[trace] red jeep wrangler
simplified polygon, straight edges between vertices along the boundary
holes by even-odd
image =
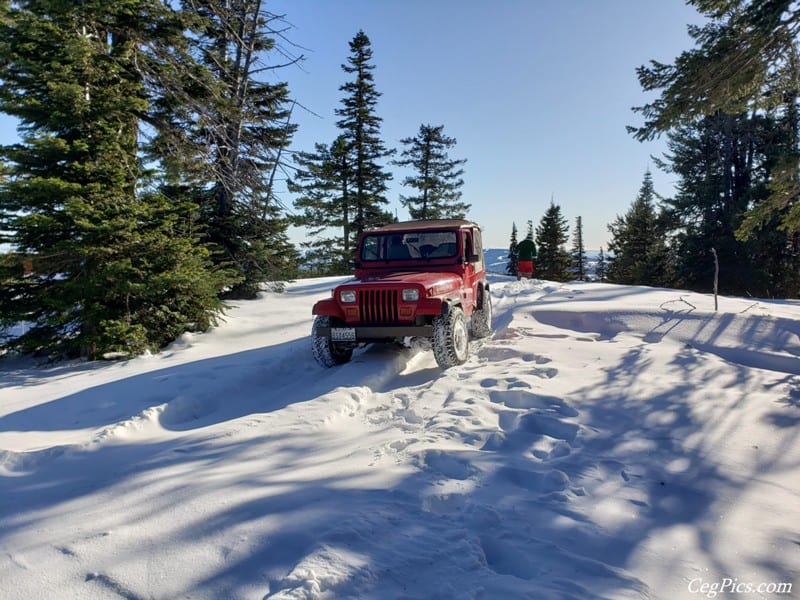
[[[478,338],[491,334],[492,309],[482,250],[480,228],[474,223],[463,220],[428,220],[397,223],[362,233],[359,239],[356,257],[355,279],[334,288],[331,298],[317,302],[312,310],[315,317],[312,332],[314,358],[323,366],[329,367],[349,361],[355,348],[366,343],[398,341],[413,337],[431,338],[434,355],[440,367],[445,368],[464,363],[468,359],[470,333]]]

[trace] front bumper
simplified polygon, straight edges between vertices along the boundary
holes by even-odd
[[[433,337],[433,326],[429,324],[388,326],[350,326],[344,325],[333,327],[318,327],[315,331],[316,335],[330,338],[334,341],[341,342],[366,342],[390,340],[407,337]]]

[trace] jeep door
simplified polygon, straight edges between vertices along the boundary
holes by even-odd
[[[466,229],[462,231],[462,242],[464,266],[464,272],[463,276],[464,290],[462,296],[466,314],[471,314],[477,300],[477,286],[484,276],[484,268],[483,255],[481,245],[480,231],[476,229]],[[478,259],[476,262],[470,262],[469,258],[477,253]]]

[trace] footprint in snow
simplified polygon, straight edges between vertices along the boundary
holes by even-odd
[[[570,442],[574,441],[577,436],[579,428],[578,424],[569,422],[544,414],[535,412],[528,413],[520,417],[518,429],[529,433],[545,435],[557,439],[561,439]]]
[[[513,361],[532,362],[536,364],[545,364],[551,362],[551,359],[534,353],[521,351],[509,346],[490,346],[486,345],[480,350],[479,356],[487,361],[495,363],[505,361]]]
[[[492,391],[489,395],[492,402],[503,404],[509,408],[524,409],[537,409],[558,415],[564,417],[575,417],[579,415],[578,411],[566,404],[561,398],[550,396],[537,394],[526,390],[509,389]]]
[[[541,461],[548,461],[565,457],[570,455],[579,429],[578,425],[547,414],[535,411],[521,414],[517,411],[509,410],[498,413],[499,430],[488,436],[481,450],[488,451],[521,452]]]
[[[562,492],[568,488],[570,484],[569,476],[565,472],[555,469],[544,472],[522,469],[514,467],[505,467],[500,472],[500,477],[513,484],[518,487],[534,492],[545,494],[556,492]]]
[[[424,463],[430,469],[443,475],[447,478],[459,480],[466,480],[477,472],[477,469],[467,460],[446,452],[437,450],[428,450],[424,456]]]
[[[564,440],[556,440],[554,443],[551,439],[546,442],[537,444],[531,451],[532,455],[542,461],[547,461],[565,457],[570,455],[572,451],[572,446]]]
[[[527,389],[532,388],[530,384],[515,377],[511,377],[500,380],[495,378],[486,378],[480,381],[481,388],[495,388],[500,387],[506,389],[510,389],[523,388]]]

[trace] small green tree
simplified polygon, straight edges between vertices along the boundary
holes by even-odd
[[[583,240],[582,221],[582,216],[577,216],[575,228],[573,235],[573,246],[571,254],[572,263],[571,268],[579,281],[586,281],[586,253]]]
[[[508,254],[507,257],[507,262],[506,273],[516,277],[518,274],[518,264],[517,247],[518,243],[517,236],[517,228],[515,223],[512,223],[512,228]]]
[[[666,276],[665,269],[666,246],[664,240],[664,231],[659,225],[658,216],[654,203],[655,193],[651,174],[649,170],[645,173],[642,185],[636,199],[624,216],[618,216],[608,227],[612,237],[607,247],[614,253],[610,260],[607,275],[608,281],[621,284],[652,285],[663,285]]]
[[[569,227],[566,220],[562,215],[560,207],[551,200],[550,204],[536,229],[536,243],[538,247],[537,264],[536,270],[538,278],[556,281],[566,281],[570,279],[569,269],[570,261],[570,254],[564,249],[568,239]]]
[[[417,189],[418,195],[406,197],[401,196],[401,202],[407,207],[412,218],[417,219],[465,218],[470,205],[462,202],[460,189],[464,182],[461,177],[464,172],[460,167],[465,163],[467,159],[450,159],[446,151],[457,143],[455,139],[443,134],[443,126],[421,125],[417,136],[400,140],[406,147],[401,154],[402,158],[393,162],[395,165],[414,168],[415,174],[404,179],[402,185]]]
[[[600,247],[597,262],[595,268],[595,275],[598,280],[602,282],[606,281],[607,267],[607,261],[602,247]]]

